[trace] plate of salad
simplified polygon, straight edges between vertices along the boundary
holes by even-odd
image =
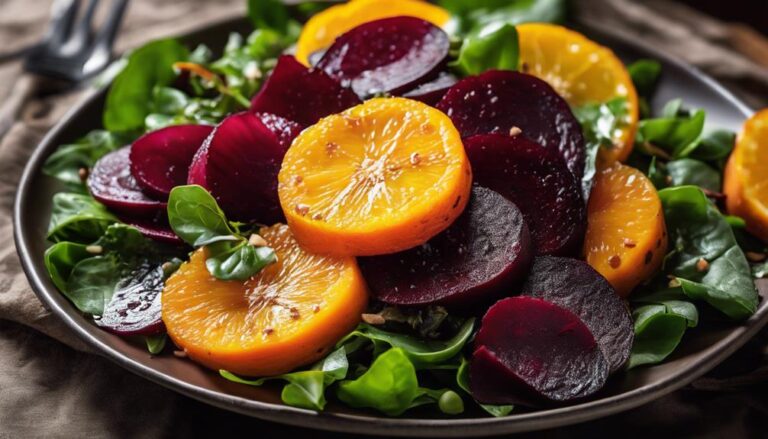
[[[463,437],[535,430],[585,421],[635,407],[684,386],[730,355],[768,322],[764,283],[768,222],[765,172],[768,112],[755,113],[705,75],[658,52],[599,29],[574,28],[566,22],[564,1],[500,2],[377,0],[287,5],[273,0],[249,2],[248,19],[223,23],[180,38],[154,41],[127,54],[112,71],[115,77],[78,106],[47,135],[25,168],[15,206],[15,240],[25,270],[40,300],[98,352],[137,374],[191,397],[247,415],[314,428],[371,434]]]

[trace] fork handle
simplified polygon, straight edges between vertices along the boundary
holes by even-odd
[[[16,82],[0,108],[0,139],[2,139],[17,119],[18,116],[25,103],[36,93],[40,86],[40,82],[37,77],[29,74],[23,74]]]

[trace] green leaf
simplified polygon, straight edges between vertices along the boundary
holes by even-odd
[[[102,256],[95,256],[84,259],[75,264],[69,276],[66,287],[61,291],[80,311],[93,315],[101,315],[106,305],[111,299],[121,278],[122,272],[118,259],[113,253]]]
[[[196,185],[174,187],[169,196],[167,209],[170,226],[179,237],[193,247],[197,247],[225,240],[234,241],[238,240],[228,223],[225,215],[214,199],[203,187]]]
[[[371,408],[391,416],[398,416],[407,410],[421,394],[415,368],[402,348],[392,348],[377,357],[366,372],[356,380],[347,380],[340,382],[336,393],[338,398],[347,405],[358,408]]]
[[[438,3],[453,13],[460,20],[463,29],[471,29],[494,22],[503,23],[514,25],[529,22],[540,22],[561,23],[565,21],[566,15],[566,0],[443,0]]]
[[[52,154],[48,157],[42,169],[44,173],[65,183],[69,187],[84,192],[84,183],[81,178],[80,169],[89,169],[93,167],[98,159],[110,152],[115,150],[124,145],[129,139],[123,136],[102,130],[93,130],[84,137],[71,144],[62,145]]]
[[[665,258],[664,271],[677,277],[685,294],[692,299],[705,301],[728,316],[736,320],[746,319],[755,312],[758,300],[758,296],[753,283],[749,265],[743,252],[738,245],[729,223],[699,188],[692,186],[681,186],[659,190],[673,251]],[[702,258],[707,264],[706,270],[699,269]]]
[[[51,278],[56,287],[62,292],[66,289],[67,281],[75,265],[82,260],[92,256],[94,256],[86,250],[86,245],[69,242],[66,241],[57,243],[47,249],[44,255],[44,263]]]
[[[216,242],[208,245],[209,256],[205,263],[208,271],[218,279],[227,280],[245,280],[277,260],[274,250],[269,247],[255,247],[243,239],[237,242],[227,241]]]
[[[93,245],[101,246],[105,251],[110,251],[118,253],[124,259],[134,259],[137,257],[146,259],[151,253],[155,252],[156,248],[154,242],[144,236],[134,227],[124,224],[111,224],[103,234]]]
[[[689,302],[670,300],[640,306],[633,311],[635,338],[628,366],[629,369],[646,364],[656,364],[661,362],[677,348],[687,328],[695,326],[698,319],[698,314],[694,305]]]
[[[113,132],[120,132],[143,131],[145,118],[151,111],[153,90],[157,86],[165,86],[171,83],[176,76],[172,66],[175,62],[185,60],[189,57],[189,50],[179,42],[173,39],[163,39],[148,43],[130,54],[127,65],[117,76],[110,87],[107,97],[104,111],[103,124],[106,129]]]
[[[145,337],[145,341],[147,348],[148,352],[153,355],[160,354],[164,349],[166,344],[167,338],[166,334],[162,334],[152,335]]]
[[[658,61],[650,59],[640,59],[627,66],[628,71],[639,95],[646,99],[650,99],[654,92],[661,72],[661,65]]]
[[[465,37],[460,49],[458,59],[451,64],[462,75],[466,76],[479,74],[491,69],[506,70],[516,70],[518,66],[519,48],[517,32],[513,24],[497,21],[482,24],[475,28]]]
[[[174,88],[163,86],[157,86],[153,88],[151,104],[151,113],[158,113],[168,115],[174,115],[183,112],[187,105],[189,105],[190,98],[183,92]]]
[[[270,29],[282,33],[287,32],[290,19],[289,12],[284,2],[277,0],[248,0],[248,16],[251,22],[256,29]]]
[[[719,192],[721,189],[721,176],[719,172],[702,161],[686,158],[670,161],[665,164],[656,162],[656,157],[654,157],[648,175],[658,190],[671,186],[682,186],[691,185],[700,187],[713,192]]]
[[[346,336],[338,343],[337,348],[354,343],[356,349],[362,346],[361,340],[385,345],[385,349],[390,347],[399,348],[404,352],[417,368],[428,368],[432,365],[443,363],[456,356],[466,344],[473,332],[474,320],[470,318],[463,323],[457,333],[451,338],[447,340],[431,340],[413,337],[409,335],[386,331],[367,324],[360,324],[356,330]]]
[[[691,151],[689,156],[696,159],[704,161],[715,162],[723,160],[729,156],[734,146],[736,135],[734,132],[727,130],[715,130],[705,135],[695,149]]]
[[[456,380],[458,386],[468,394],[471,396],[471,393],[469,385],[469,363],[463,356],[461,359],[461,363],[457,371]],[[500,417],[505,416],[512,412],[515,406],[511,405],[502,405],[484,404],[478,403],[479,406],[485,411],[495,417]]]
[[[673,159],[687,157],[698,144],[704,125],[706,115],[703,110],[698,110],[691,115],[685,114],[673,116],[669,113],[678,113],[679,109],[673,100],[665,111],[665,117],[641,120],[638,129],[638,142],[651,144],[666,151]]]
[[[49,225],[47,239],[53,242],[68,241],[83,243],[91,242],[99,238],[106,230],[108,226],[119,221],[108,209],[88,195],[73,193],[58,193],[53,196],[51,219]]]

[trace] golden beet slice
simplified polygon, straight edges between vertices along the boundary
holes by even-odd
[[[166,283],[162,298],[162,314],[169,336],[192,359],[212,369],[223,369],[248,376],[266,376],[284,373],[317,360],[325,355],[338,340],[356,326],[367,301],[366,287],[354,258],[336,258],[310,254],[300,248],[286,225],[277,224],[260,230],[261,235],[275,251],[279,260],[244,282],[219,280],[210,275],[205,265],[206,249],[199,249]]]

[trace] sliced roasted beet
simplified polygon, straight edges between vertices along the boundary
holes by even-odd
[[[490,71],[477,76],[468,77],[460,81],[447,92],[437,107],[449,116],[463,137],[488,133],[509,133],[518,129],[527,137],[547,148],[559,151],[561,156],[566,160],[568,167],[579,180],[583,174],[585,159],[585,148],[582,129],[566,101],[556,93],[554,89],[545,82],[533,76],[513,71]]]
[[[457,78],[449,73],[442,73],[435,79],[421,85],[405,93],[401,96],[420,101],[432,106],[435,106],[452,86],[456,84]]]
[[[382,93],[398,94],[434,76],[444,64],[448,56],[450,45],[449,37],[443,30],[429,22],[415,17],[400,16],[381,19],[365,23],[341,35],[325,53],[316,66],[345,85],[349,84],[358,95],[365,98]]]
[[[425,244],[403,252],[388,255],[358,258],[358,263],[373,295],[385,303],[401,305],[418,305],[435,304],[453,306],[469,306],[484,302],[488,304],[498,297],[526,274],[531,262],[532,248],[528,229],[518,208],[496,192],[485,188],[474,187],[468,205],[460,217],[446,230]]]
[[[498,192],[516,204],[523,214],[532,234],[536,255],[549,254],[566,256],[575,255],[580,251],[586,228],[586,210],[582,197],[580,184],[568,170],[564,162],[557,154],[522,136],[510,136],[506,134],[483,134],[465,139],[464,143],[473,171],[476,183]]]
[[[211,132],[214,127],[203,125],[178,125],[163,128],[146,134],[138,139],[131,145],[130,158],[131,173],[145,193],[154,198],[167,199],[172,188],[186,183],[188,170],[194,155]]]
[[[134,270],[122,281],[118,284],[110,302],[106,305],[103,315],[94,319],[97,325],[109,331],[123,336],[136,335],[150,335],[164,332],[164,326],[161,316],[161,294],[163,286],[164,272],[160,265],[143,264]]]
[[[305,127],[313,124],[323,117],[340,112],[362,102],[353,91],[344,87],[319,69],[309,69],[297,61],[293,56],[285,55],[279,58],[275,68],[261,89],[252,99],[251,108],[253,112],[274,114],[295,122]]]
[[[268,113],[255,113],[256,115],[267,128],[275,134],[281,146],[285,148],[289,148],[292,142],[302,131],[303,127],[297,123],[276,115]]]
[[[162,218],[152,219],[137,219],[121,216],[119,220],[137,229],[140,233],[146,237],[154,240],[160,242],[177,245],[184,245],[184,241],[176,235],[168,224],[167,219],[163,220]]]
[[[630,354],[634,337],[633,323],[627,306],[614,290],[607,280],[584,261],[568,258],[545,256],[535,258],[531,271],[522,291],[524,295],[544,299],[570,311],[577,315],[591,331],[609,364],[610,372],[618,370],[625,364]]]
[[[204,143],[190,167],[188,183],[201,185],[210,191],[230,220],[257,221],[267,224],[281,221],[283,217],[277,193],[277,176],[289,142],[283,141],[268,128],[256,114],[249,112],[241,112],[230,116],[222,121]]]
[[[475,350],[470,365],[470,386],[474,398],[483,403],[535,405],[550,402],[563,402],[589,396],[603,387],[608,375],[608,364],[587,326],[572,312],[541,299],[528,297],[514,297],[501,300],[492,306],[484,317],[474,342]]]
[[[148,197],[141,189],[131,172],[130,153],[131,147],[127,146],[107,154],[98,161],[90,172],[87,183],[90,192],[94,198],[116,212],[135,217],[151,217],[163,212],[166,207],[166,203]]]

